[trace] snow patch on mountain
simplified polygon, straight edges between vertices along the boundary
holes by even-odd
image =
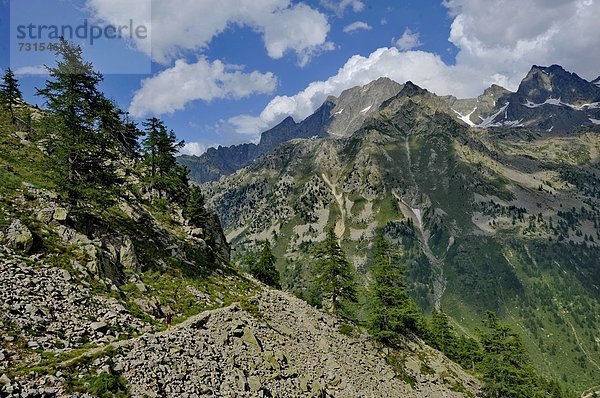
[[[482,117],[482,121],[481,123],[476,126],[482,128],[493,127],[498,127],[497,123],[494,122],[497,117],[501,114],[506,111],[510,103],[506,103],[502,108],[492,115],[487,117],[484,120]],[[506,119],[506,115],[505,113],[505,117]]]
[[[471,115],[477,110],[477,107],[475,107],[469,114],[465,115],[462,114],[454,109],[452,109],[457,115],[458,119],[462,120],[464,122],[470,126],[473,127],[475,126],[475,122],[474,124],[470,119]]]

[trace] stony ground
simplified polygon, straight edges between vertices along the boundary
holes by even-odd
[[[388,365],[383,352],[379,352],[366,335],[347,336],[339,332],[340,323],[336,319],[311,308],[303,302],[281,292],[265,290],[253,306],[245,310],[236,305],[203,313],[164,332],[147,334],[135,339],[115,344],[115,353],[96,359],[92,367],[82,368],[82,372],[110,367],[121,374],[127,381],[133,396],[162,397],[408,397],[461,397],[466,395],[455,391],[469,391],[476,394],[477,383],[438,353],[416,342],[408,343],[406,351],[399,355],[403,364],[399,369]],[[407,380],[412,380],[414,387],[408,385]]]
[[[73,385],[84,386],[89,377],[107,374],[123,378],[133,397],[446,397],[460,397],[478,392],[476,382],[437,352],[418,342],[407,342],[404,350],[397,352],[382,351],[362,332],[353,326],[343,334],[341,321],[312,307],[287,293],[265,289],[249,302],[201,313],[165,331],[152,331],[152,327],[132,315],[116,300],[95,294],[91,286],[67,272],[29,257],[0,252],[0,327],[2,331],[0,342],[0,397],[36,397],[91,396],[84,392],[74,394]],[[17,366],[28,371],[16,373],[12,372]]]

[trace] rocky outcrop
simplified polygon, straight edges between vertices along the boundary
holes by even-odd
[[[33,236],[31,232],[27,226],[23,224],[20,220],[16,219],[10,224],[5,233],[3,239],[8,247],[27,253],[32,248],[33,242]]]
[[[219,217],[215,214],[211,214],[208,220],[206,227],[206,234],[210,237],[210,241],[212,245],[219,254],[224,262],[227,263],[230,261],[231,247],[227,240],[223,231]]]
[[[404,351],[381,350],[368,336],[357,330],[349,334],[340,334],[340,320],[318,311],[300,300],[281,292],[265,289],[245,311],[237,304],[197,315],[172,328],[162,332],[145,334],[137,338],[114,343],[112,354],[98,355],[98,350],[92,351],[97,358],[91,365],[79,365],[78,372],[104,371],[119,374],[127,380],[132,396],[165,397],[198,396],[231,397],[460,397],[478,394],[478,382],[440,354],[417,341],[406,341]],[[66,391],[59,380],[51,386],[61,395]],[[387,363],[392,356],[398,365],[394,367]]]
[[[386,77],[382,77],[363,86],[354,87],[343,92],[338,98],[333,97],[329,100],[335,104],[335,108],[332,109],[330,119],[327,124],[327,131],[330,136],[337,137],[347,137],[351,135],[360,128],[367,119],[377,114],[382,103],[387,100],[397,95],[404,86]]]
[[[495,112],[499,98],[500,98],[511,93],[510,91],[500,86],[494,84],[485,90],[483,94],[476,98],[462,99],[458,99],[453,96],[441,97],[446,100],[456,118],[464,122],[470,126],[473,126],[482,123],[487,117]]]

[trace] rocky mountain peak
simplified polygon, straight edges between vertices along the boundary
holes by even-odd
[[[503,95],[510,93],[511,92],[507,89],[501,86],[494,84],[491,85],[491,86],[484,90],[483,94],[478,98],[485,97],[495,97],[497,98]]]
[[[385,101],[399,93],[404,86],[386,77],[382,77],[363,86],[357,86],[342,92],[335,102],[335,106],[331,112],[331,119],[327,128],[328,134],[335,137],[345,137],[350,135],[360,127],[367,118],[375,114],[379,109],[381,104]]]
[[[402,89],[399,93],[398,96],[403,96],[410,97],[431,94],[427,90],[420,87],[416,85],[412,82],[411,81],[407,81]]]
[[[597,78],[591,81],[591,83],[599,87],[600,87],[600,76],[597,77]]]
[[[521,97],[535,103],[542,103],[550,99],[560,99],[563,103],[575,104],[578,102],[593,102],[600,99],[600,91],[598,87],[573,73],[567,71],[559,65],[553,65],[545,67],[534,65],[520,85],[517,94]]]

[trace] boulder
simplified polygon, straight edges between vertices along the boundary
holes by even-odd
[[[8,228],[5,235],[5,240],[7,245],[12,248],[17,250],[21,250],[25,252],[29,252],[33,244],[33,236],[31,232],[21,221],[17,219],[12,222]]]
[[[248,346],[253,346],[259,350],[260,351],[262,351],[262,345],[258,339],[254,334],[250,328],[246,327],[243,330],[243,334],[241,338]]]
[[[93,322],[90,326],[91,330],[95,331],[93,332],[103,333],[107,331],[108,330],[108,326],[105,322],[101,321],[97,322]]]
[[[27,140],[29,137],[29,132],[19,131],[14,134],[21,140]]]
[[[193,237],[202,238],[204,235],[203,229],[201,228],[193,228],[192,230],[191,228],[190,235]]]
[[[68,216],[68,212],[65,208],[61,207],[58,207],[54,209],[53,219],[56,221],[61,222],[66,221]]]
[[[254,393],[258,392],[261,389],[262,385],[259,377],[257,376],[252,376],[248,377],[247,382],[251,392]]]
[[[49,207],[37,211],[36,218],[43,223],[47,224],[51,222],[54,214],[54,209]]]
[[[6,374],[2,374],[2,376],[0,376],[0,384],[5,385],[10,385],[11,383],[11,381]]]
[[[68,270],[64,269],[60,269],[59,272],[63,280],[67,281],[67,282],[71,280],[72,278]]]

